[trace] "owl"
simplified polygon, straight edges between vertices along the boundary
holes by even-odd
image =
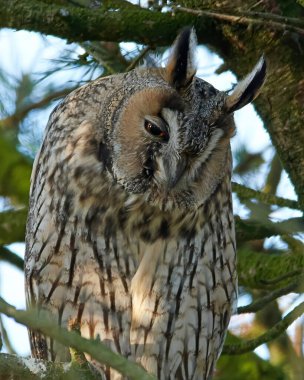
[[[266,62],[262,57],[253,70],[230,94],[220,91],[196,76],[196,36],[193,28],[185,28],[173,43],[166,67],[141,67],[129,72],[97,79],[72,92],[53,111],[48,122],[43,143],[35,161],[31,181],[30,208],[27,226],[25,267],[27,304],[50,312],[59,325],[68,328],[77,324],[83,337],[99,339],[112,350],[137,363],[160,380],[206,380],[211,378],[222,348],[227,327],[237,299],[236,247],[231,195],[231,160],[230,140],[235,132],[233,113],[254,99],[265,80]],[[69,350],[50,338],[36,331],[30,331],[32,355],[37,358],[65,361],[70,359]],[[123,379],[122,374],[87,357],[88,361],[99,371],[101,379]]]

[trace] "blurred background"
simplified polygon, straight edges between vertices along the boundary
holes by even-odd
[[[143,45],[132,43],[68,43],[63,39],[31,32],[2,29],[0,33],[0,44],[2,53],[0,57],[0,244],[0,296],[20,309],[25,309],[24,282],[22,263],[24,252],[24,227],[29,187],[29,179],[33,160],[43,138],[44,129],[51,111],[62,98],[75,88],[100,76],[126,70],[138,64],[166,64],[167,48],[148,49]],[[294,200],[298,198],[265,129],[262,121],[252,104],[235,113],[237,133],[232,142],[234,165],[233,181],[255,190]],[[233,379],[303,379],[303,320],[302,316],[294,322],[281,337],[242,356],[223,355],[218,367],[217,379],[231,379],[231,368],[239,368],[240,376]],[[240,250],[250,247],[250,252],[278,255],[287,254],[291,251],[303,254],[304,235],[300,230],[284,229],[284,222],[300,218],[302,214],[299,210],[266,204],[259,199],[242,195],[236,188],[233,197],[235,214],[240,221],[259,222],[270,227],[274,224],[283,223],[281,233],[269,233],[251,238],[242,237],[239,242]],[[293,292],[291,287],[265,306],[259,312],[241,313],[232,317],[228,342],[236,342],[243,338],[253,338],[266,331],[304,300],[300,291]],[[209,82],[219,90],[230,91],[237,82],[235,75],[225,68],[223,59],[201,44],[198,49],[198,76]],[[4,345],[1,351],[26,356],[30,353],[26,328],[0,314],[0,329]],[[240,281],[239,307],[247,305],[273,291],[275,287],[256,288],[245,281]],[[263,52],[256,51],[256,62]],[[244,232],[240,223],[239,230]]]

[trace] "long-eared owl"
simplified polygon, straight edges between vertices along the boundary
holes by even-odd
[[[138,363],[161,380],[177,379],[188,380],[210,379],[222,348],[227,328],[237,297],[236,249],[231,194],[231,162],[230,139],[236,131],[232,113],[254,99],[265,80],[266,65],[263,57],[248,76],[229,94],[217,90],[207,82],[195,76],[196,70],[195,56],[196,36],[193,29],[185,28],[172,46],[166,67],[138,68],[129,72],[98,79],[72,92],[55,109],[50,117],[42,146],[36,158],[32,175],[25,264],[27,302],[51,313],[61,326],[68,327],[77,323],[83,337],[99,339],[114,351]],[[35,357],[53,360],[69,360],[69,350],[41,333],[32,330],[30,334],[32,353]],[[105,379],[123,379],[119,373],[88,358]]]

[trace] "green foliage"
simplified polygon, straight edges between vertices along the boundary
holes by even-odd
[[[14,204],[27,204],[28,200],[29,186],[32,165],[31,160],[24,156],[17,150],[17,146],[15,138],[13,137],[11,133],[0,132],[0,163],[1,161],[0,170],[0,193],[2,196],[9,197]]]
[[[242,380],[246,379],[251,380],[288,380],[287,375],[283,373],[282,369],[274,366],[269,363],[269,361],[261,359],[259,356],[252,352],[250,352],[236,357],[231,360],[231,357],[227,355],[223,355],[219,360],[216,373],[215,380],[232,380],[231,375],[233,373],[233,380]],[[228,334],[226,341],[227,344],[239,344],[243,341],[232,334]]]

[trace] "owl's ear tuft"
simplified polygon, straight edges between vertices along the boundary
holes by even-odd
[[[227,96],[226,105],[228,112],[233,112],[243,107],[255,99],[258,95],[265,81],[266,75],[266,62],[264,57],[262,56],[254,68],[241,82],[237,84],[231,95]]]
[[[196,51],[197,41],[196,34],[194,28],[186,27],[178,36],[173,45],[171,51],[166,68],[166,78],[170,84],[174,86],[176,89],[180,89],[189,85],[193,78],[196,72],[195,51]]]

